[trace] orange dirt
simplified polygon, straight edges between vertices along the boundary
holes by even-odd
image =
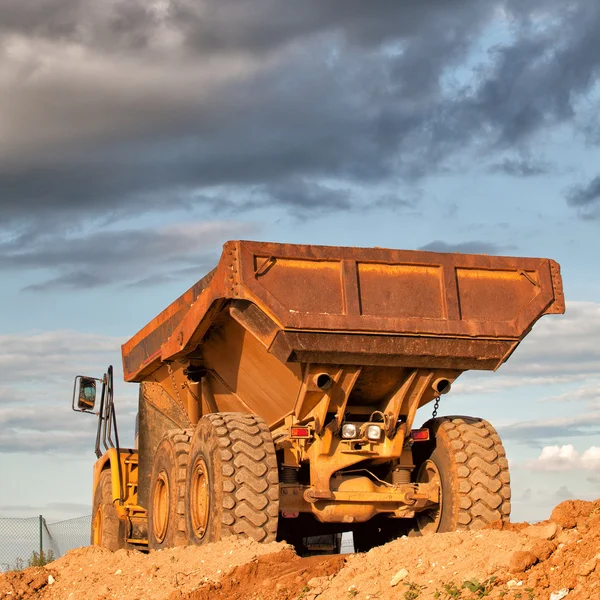
[[[485,598],[511,600],[600,600],[600,500],[593,502],[567,501],[556,507],[549,520],[535,525],[521,524],[494,526],[475,532],[458,532],[420,538],[402,538],[364,554],[298,558],[287,544],[260,545],[250,541],[232,540],[201,547],[179,548],[144,554],[122,550],[114,553],[98,548],[84,548],[73,551],[44,568],[36,568],[0,575],[0,599],[87,600],[290,600],[298,598],[305,600],[363,599],[444,600]]]

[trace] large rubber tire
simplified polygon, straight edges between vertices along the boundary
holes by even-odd
[[[185,505],[184,498],[191,439],[193,430],[176,429],[167,431],[159,444],[154,458],[150,481],[150,489],[148,507],[148,549],[160,549],[186,545],[187,541],[185,525]]]
[[[236,535],[251,538],[259,542],[269,543],[276,540],[279,506],[279,492],[278,471],[275,450],[270,431],[262,418],[256,415],[237,413],[214,413],[205,416],[199,421],[192,439],[185,497],[187,534],[188,543],[197,545],[217,541],[227,536]]]
[[[429,420],[422,426],[430,429],[433,440],[433,450],[419,456],[419,444],[415,444],[414,454],[420,464],[421,477],[416,469],[417,480],[421,479],[428,466],[431,473],[437,469],[441,482],[441,514],[435,510],[417,516],[415,520],[417,533],[449,532],[461,529],[477,530],[494,521],[508,521],[510,516],[510,478],[506,454],[500,438],[493,426],[484,419],[460,416],[449,416]],[[426,461],[431,461],[434,466],[428,465]]]
[[[102,471],[100,475],[97,487],[94,494],[92,515],[91,544],[99,546],[115,551],[126,547],[126,526],[125,522],[119,519],[114,505],[112,499],[112,487],[111,470],[109,468]]]

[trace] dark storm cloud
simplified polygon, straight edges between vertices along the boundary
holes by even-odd
[[[497,150],[525,146],[543,129],[575,118],[577,100],[594,87],[600,62],[600,5],[593,0],[581,0],[565,5],[556,1],[515,1],[439,0],[417,3],[387,0],[372,4],[362,0],[221,2],[181,0],[151,4],[137,0],[104,3],[87,0],[6,1],[0,6],[0,106],[4,119],[0,181],[0,221],[9,227],[61,228],[91,217],[127,218],[131,215],[189,207],[205,215],[216,208],[236,214],[268,205],[286,212],[307,215],[357,207],[353,188],[401,180],[408,182],[435,172],[451,157],[474,148],[492,157]],[[531,176],[535,167],[504,161],[501,170]],[[78,279],[75,272],[59,274],[59,284]]]
[[[573,188],[567,195],[567,201],[569,205],[581,209],[588,209],[600,206],[600,176],[597,176],[586,184]]]
[[[492,165],[488,168],[488,172],[508,175],[516,177],[533,177],[548,174],[551,170],[551,165],[548,163],[520,158],[521,159],[513,159],[507,158],[500,162]]]
[[[458,105],[460,117],[457,122],[471,130],[486,126],[495,134],[498,146],[509,146],[527,138],[544,127],[572,119],[576,113],[576,102],[581,94],[586,94],[597,79],[600,68],[600,39],[597,34],[600,18],[600,5],[592,0],[581,0],[570,4],[566,11],[564,3],[555,1],[523,3],[516,0],[506,4],[510,14],[515,20],[515,42],[502,44],[492,50],[492,68],[486,71],[474,93]]]
[[[32,284],[22,288],[27,291],[41,291],[67,289],[72,289],[87,290],[107,285],[113,282],[110,278],[97,273],[78,271],[49,279],[40,283]]]
[[[353,210],[358,207],[352,196],[352,192],[348,189],[342,189],[298,178],[271,184],[253,186],[250,190],[238,193],[238,198],[225,198],[206,200],[213,203],[213,210],[217,213],[234,213],[240,210],[250,211],[276,205],[284,207],[294,216],[302,218],[309,213],[314,215],[333,210]]]
[[[437,252],[450,252],[498,255],[514,249],[514,246],[507,246],[499,245],[494,243],[475,240],[461,243],[448,243],[440,240],[436,240],[418,248],[422,250]]]
[[[350,200],[350,192],[346,189],[333,189],[326,186],[313,183],[309,184],[303,180],[292,184],[286,183],[279,183],[268,186],[265,190],[266,194],[276,202],[284,205],[293,207],[302,206],[309,210],[314,209],[319,209],[324,206],[328,206],[334,209],[349,209],[353,206]]]
[[[54,39],[59,37],[70,42],[79,42],[108,51],[130,47],[139,50],[156,47],[158,34],[164,29],[176,30],[183,38],[184,47],[202,56],[225,52],[239,52],[264,53],[320,33],[335,31],[362,48],[377,46],[383,41],[413,34],[429,25],[431,21],[455,20],[453,13],[471,14],[471,20],[477,18],[475,13],[490,14],[491,8],[481,8],[472,0],[456,0],[450,5],[444,0],[430,0],[424,5],[388,0],[381,0],[375,5],[356,0],[331,0],[327,3],[311,0],[292,5],[278,0],[255,0],[251,3],[235,1],[220,3],[203,0],[181,0],[150,4],[141,0],[131,0],[106,3],[94,3],[87,0],[34,0],[25,6],[18,0],[4,0],[0,30]]]
[[[191,283],[199,279],[206,274],[216,266],[220,257],[218,253],[208,252],[194,258],[198,261],[189,267],[178,269],[172,269],[167,272],[160,272],[154,275],[148,277],[144,277],[125,284],[125,288],[149,288],[163,285],[183,280],[186,280]]]
[[[21,236],[0,244],[0,271],[19,271],[30,270],[57,274],[25,288],[30,291],[38,291],[56,289],[87,289],[125,281],[131,286],[149,287],[184,278],[194,282],[217,264],[219,255],[214,248],[231,238],[245,237],[256,230],[254,226],[233,222],[208,222],[165,226],[161,228],[86,231],[81,235],[66,236],[50,234],[32,239],[26,236]]]

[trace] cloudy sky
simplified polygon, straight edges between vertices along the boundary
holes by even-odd
[[[374,0],[306,0],[292,3],[282,0],[2,0],[0,7],[0,419],[0,472],[13,483],[0,487],[0,516],[47,515],[50,520],[90,514],[94,419],[70,412],[71,380],[77,372],[100,376],[109,362],[120,366],[119,345],[212,267],[225,240],[240,238],[289,242],[391,247],[552,257],[562,264],[568,314],[545,317],[499,373],[464,375],[443,402],[441,412],[479,415],[490,419],[503,434],[513,469],[515,519],[544,519],[557,501],[570,497],[600,497],[600,171],[600,4],[595,0]],[[130,434],[135,411],[136,386],[117,383],[116,395],[125,440]]]

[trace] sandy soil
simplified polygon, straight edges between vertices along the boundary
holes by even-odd
[[[178,548],[145,554],[127,551],[111,552],[95,547],[77,549],[45,567],[0,575],[0,599],[25,600],[32,598],[43,600],[105,600],[117,598],[124,600],[289,600],[293,599],[314,600],[354,599],[447,600],[485,598],[511,600],[600,600],[600,503],[596,502],[568,501],[557,506],[548,521],[534,525],[522,524],[494,525],[476,532],[458,532],[425,537],[402,538],[363,554],[298,558],[290,546],[282,543],[265,545],[237,539],[201,547]]]

